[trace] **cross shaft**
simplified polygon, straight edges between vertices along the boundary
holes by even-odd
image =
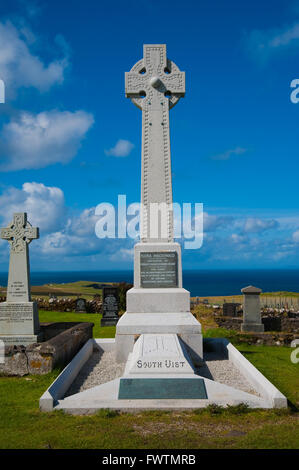
[[[166,241],[173,241],[172,187],[171,172],[170,138],[169,131],[169,111],[185,93],[185,73],[180,71],[174,63],[166,58],[166,45],[144,45],[144,58],[135,65],[130,72],[125,73],[125,88],[126,94],[142,111],[142,173],[141,196],[142,209],[141,216],[141,239],[145,242],[153,241],[157,242]],[[152,217],[151,208],[154,203],[167,205],[166,214]],[[156,224],[157,231],[152,230]]]

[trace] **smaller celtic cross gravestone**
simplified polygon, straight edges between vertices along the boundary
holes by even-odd
[[[29,255],[28,244],[34,239],[39,238],[39,229],[32,227],[30,223],[27,220],[27,213],[15,213],[12,222],[5,228],[1,228],[1,238],[7,240],[10,244],[10,256],[9,273],[7,291],[7,302],[25,302],[31,300],[30,291],[29,266]]]
[[[30,285],[29,251],[28,246],[31,241],[39,237],[39,229],[31,226],[27,219],[27,213],[15,213],[12,222],[5,228],[1,229],[0,237],[10,243],[10,254],[9,271],[6,302],[0,303],[0,337],[6,344],[30,344],[38,341],[41,337],[39,333],[39,324],[37,306],[36,302],[31,302]]]

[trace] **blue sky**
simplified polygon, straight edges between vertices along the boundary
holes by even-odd
[[[298,147],[299,105],[291,102],[291,81],[299,77],[299,2],[269,1],[168,1],[163,0],[115,1],[26,1],[9,0],[0,4],[0,77],[6,84],[6,104],[0,104],[0,221],[3,227],[11,218],[14,211],[27,211],[29,220],[40,227],[41,239],[30,244],[32,270],[132,269],[132,240],[98,240],[93,232],[97,218],[93,209],[101,202],[116,203],[118,194],[126,194],[128,203],[140,201],[141,113],[124,95],[124,75],[142,56],[142,43],[166,43],[168,56],[186,73],[186,95],[170,113],[174,201],[179,202],[202,202],[204,206],[204,242],[201,250],[184,250],[183,265],[187,269],[214,268],[298,268],[299,250],[298,178]],[[8,252],[7,242],[0,241],[0,270],[7,270]]]

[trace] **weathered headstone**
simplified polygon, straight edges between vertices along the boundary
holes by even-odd
[[[185,93],[185,73],[180,71],[176,64],[166,57],[166,45],[162,44],[144,45],[143,59],[139,60],[125,76],[125,87],[126,95],[142,112],[142,161],[140,243],[135,244],[134,261],[134,287],[127,292],[127,310],[118,322],[116,332],[116,356],[118,361],[125,361],[132,350],[136,336],[140,334],[179,334],[183,340],[193,351],[196,355],[202,357],[202,344],[201,325],[190,312],[190,293],[182,288],[181,246],[173,240],[173,212],[169,123],[169,111]]]
[[[243,294],[243,322],[241,325],[241,331],[246,332],[264,332],[264,325],[262,324],[261,317],[260,295],[262,290],[253,286],[248,286],[240,290]]]
[[[224,303],[223,306],[223,316],[228,316],[233,317],[237,316],[237,308],[238,308],[240,304],[238,303],[234,303],[230,302],[232,303]]]
[[[41,338],[39,330],[39,324],[37,302],[31,301],[30,284],[29,250],[28,246],[31,241],[39,237],[39,230],[31,225],[27,220],[27,213],[15,213],[12,221],[7,228],[1,228],[1,238],[7,240],[10,244],[10,254],[9,271],[6,302],[0,303],[0,338],[5,344],[12,345],[27,345],[36,342]]]
[[[116,325],[119,319],[118,312],[119,307],[119,303],[118,288],[116,287],[103,287],[103,292],[102,313],[101,326]]]
[[[80,313],[86,312],[86,300],[83,298],[77,298],[76,301],[75,311],[79,313],[82,312]]]

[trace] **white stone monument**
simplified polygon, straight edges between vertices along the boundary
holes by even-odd
[[[0,338],[6,345],[26,345],[34,343],[40,340],[39,324],[37,302],[31,301],[30,286],[29,251],[28,246],[31,241],[39,237],[39,229],[32,227],[28,221],[26,213],[15,213],[12,221],[7,228],[1,228],[1,238],[7,240],[10,244],[10,256],[9,271],[6,302],[0,303]]]
[[[141,241],[135,245],[134,262],[134,287],[127,292],[127,311],[119,320],[116,331],[116,356],[118,361],[125,362],[133,348],[135,340],[142,334],[178,334],[183,342],[189,346],[195,356],[202,358],[202,344],[201,325],[190,312],[190,293],[182,287],[181,247],[173,241],[173,220],[171,166],[169,125],[169,111],[185,93],[185,76],[172,61],[168,60],[166,54],[166,45],[157,45],[144,45],[144,57],[134,65],[130,72],[125,74],[125,84],[126,94],[138,108],[142,109],[142,169],[141,192],[141,221],[140,225]]]
[[[241,325],[241,332],[264,332],[264,326],[261,319],[261,314],[260,295],[262,290],[253,286],[249,286],[240,290],[243,294],[243,322]]]
[[[102,408],[130,410],[155,409],[194,409],[217,404],[221,406],[244,404],[256,408],[287,407],[287,399],[225,338],[208,338],[207,350],[213,352],[214,361],[222,361],[222,367],[209,368],[209,359],[202,368],[198,358],[203,359],[201,324],[190,314],[190,295],[182,286],[182,273],[180,245],[173,242],[172,194],[171,179],[168,111],[184,94],[184,75],[173,62],[166,59],[166,45],[144,45],[144,56],[126,76],[126,94],[142,111],[142,195],[141,242],[135,246],[134,287],[127,292],[127,310],[117,324],[115,338],[90,339],[71,362],[45,392],[40,400],[40,407],[42,411],[63,410],[68,413],[81,414],[93,413]],[[118,362],[127,362],[122,376],[104,383],[99,379],[99,384],[75,394],[65,396],[71,384],[79,374],[85,377],[95,348],[102,352],[115,351]],[[166,205],[161,215],[156,210],[151,214],[151,207],[154,203]],[[116,368],[112,360],[111,370]],[[218,374],[220,383],[214,378]]]

